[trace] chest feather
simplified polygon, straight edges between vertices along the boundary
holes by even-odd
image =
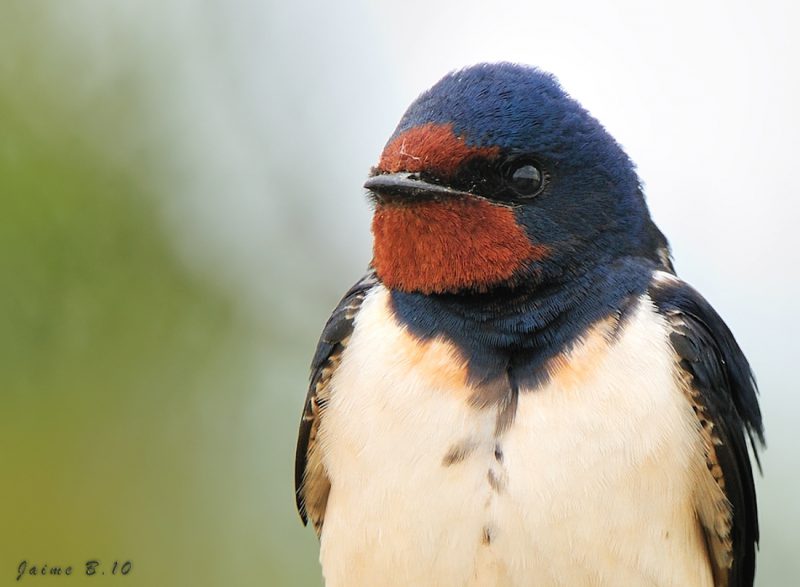
[[[550,378],[536,389],[520,389],[513,422],[502,430],[497,429],[498,404],[476,405],[465,362],[455,347],[445,340],[421,341],[411,336],[392,316],[387,290],[378,288],[367,297],[332,383],[331,397],[320,426],[321,449],[331,488],[321,540],[321,559],[327,585],[711,585],[711,578],[694,509],[694,490],[705,466],[696,420],[675,375],[675,365],[664,322],[645,296],[612,342],[608,324],[599,324],[568,352],[549,362]]]

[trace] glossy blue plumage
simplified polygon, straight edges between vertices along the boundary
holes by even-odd
[[[545,291],[525,288],[493,292],[479,296],[443,295],[424,295],[415,293],[391,292],[396,316],[416,335],[425,340],[441,336],[456,343],[467,359],[471,379],[477,384],[495,381],[512,371],[516,380],[530,390],[546,380],[548,372],[544,367],[547,361],[573,344],[583,332],[600,319],[613,314],[622,318],[648,286],[655,265],[651,262],[635,258],[625,258],[606,266],[597,267],[569,281],[568,287],[553,287]]]
[[[620,146],[607,132],[601,124],[563,90],[554,76],[534,68],[508,63],[477,65],[450,73],[421,95],[407,110],[389,141],[411,128],[429,123],[453,125],[454,133],[471,146],[489,147],[496,146],[509,152],[536,153],[563,170],[578,170],[586,188],[592,184],[625,192],[635,192],[639,185],[633,164]]]
[[[601,124],[563,90],[553,76],[531,67],[503,63],[478,65],[450,73],[410,105],[389,142],[409,129],[431,123],[452,125],[454,133],[472,146],[500,148],[500,157],[529,156],[539,164],[547,178],[544,191],[531,201],[522,201],[513,207],[516,220],[533,242],[548,246],[548,256],[531,262],[514,285],[478,295],[470,292],[438,295],[392,292],[397,316],[423,339],[442,335],[457,342],[468,358],[472,376],[478,380],[493,379],[514,364],[520,378],[531,379],[547,377],[541,365],[573,342],[592,323],[613,313],[623,313],[629,303],[645,290],[653,268],[668,266],[667,242],[650,219],[633,163]]]

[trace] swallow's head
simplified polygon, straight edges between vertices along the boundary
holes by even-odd
[[[478,65],[448,74],[411,105],[388,142],[366,185],[375,203],[373,264],[381,280],[391,289],[429,294],[483,292],[497,288],[560,282],[595,265],[626,256],[640,256],[663,262],[667,244],[650,220],[633,164],[619,145],[591,115],[561,89],[554,77],[534,68],[504,63]]]

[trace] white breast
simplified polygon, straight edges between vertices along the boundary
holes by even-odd
[[[677,382],[665,324],[645,297],[615,343],[608,345],[599,328],[553,369],[553,376],[542,388],[521,391],[515,421],[499,438],[495,436],[496,409],[471,407],[465,366],[454,348],[442,340],[421,344],[394,321],[388,308],[389,292],[379,288],[368,296],[356,320],[355,329],[331,383],[331,399],[321,423],[320,439],[331,487],[321,540],[321,560],[327,586],[608,585],[704,586],[713,584],[693,506],[696,477],[706,468],[695,418]]]

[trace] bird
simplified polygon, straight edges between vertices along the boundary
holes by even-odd
[[[730,329],[700,293],[676,276],[667,239],[652,220],[635,165],[617,141],[551,74],[532,66],[504,62],[476,64],[449,73],[410,104],[363,185],[372,204],[373,257],[366,273],[344,296],[324,327],[315,354],[297,442],[295,480],[297,508],[304,523],[310,521],[320,541],[319,558],[327,586],[752,586],[759,535],[753,464],[765,442],[754,373]]]

